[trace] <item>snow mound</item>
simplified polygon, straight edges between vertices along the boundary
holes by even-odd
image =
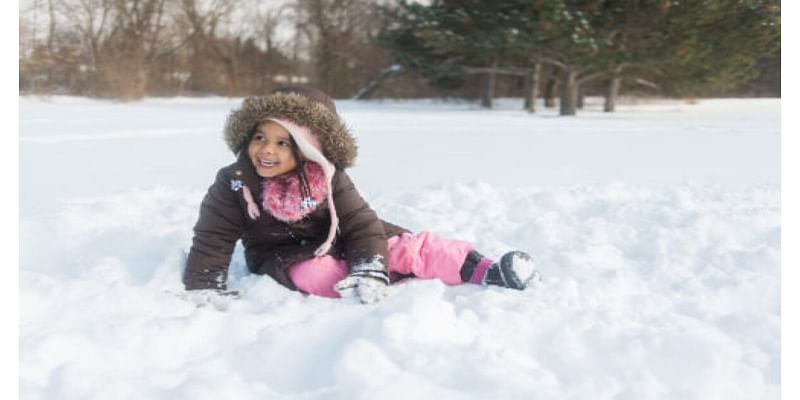
[[[491,399],[779,399],[781,387],[781,306],[780,99],[705,99],[694,105],[669,100],[622,106],[608,114],[590,100],[577,118],[560,118],[556,110],[540,107],[536,114],[521,113],[522,99],[499,99],[497,110],[481,110],[474,102],[408,101],[337,101],[337,107],[359,140],[359,160],[349,172],[360,191],[382,218],[414,230],[429,230],[446,237],[474,242],[479,251],[496,259],[512,249],[530,253],[543,281],[524,291],[416,280],[394,286],[385,301],[369,306],[289,292],[269,278],[248,274],[240,246],[233,255],[228,282],[241,298],[184,293],[181,282],[183,251],[189,247],[199,205],[218,168],[233,161],[220,136],[225,117],[242,99],[151,99],[130,103],[57,96],[48,100],[20,97],[20,322],[20,392],[23,399]]]
[[[780,189],[774,186],[731,188],[686,185],[662,187],[624,184],[505,188],[474,182],[431,187],[420,192],[379,194],[370,202],[383,218],[416,230],[426,228],[444,236],[473,241],[482,252],[494,257],[516,248],[532,254],[544,282],[524,292],[471,285],[449,287],[437,281],[413,281],[392,287],[392,294],[380,304],[368,306],[293,293],[264,277],[247,274],[240,248],[234,255],[229,286],[242,292],[241,299],[220,299],[206,307],[181,294],[181,249],[188,248],[200,193],[155,187],[72,201],[56,214],[22,222],[20,289],[20,387],[23,398],[301,398],[305,399],[408,398],[482,399],[565,398],[721,398],[730,399],[779,398],[780,383]]]

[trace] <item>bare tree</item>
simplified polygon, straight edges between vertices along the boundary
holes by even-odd
[[[125,100],[137,99],[149,94],[172,95],[180,93],[242,95],[266,91],[275,85],[288,82],[313,83],[338,96],[350,96],[389,64],[385,52],[371,42],[370,37],[378,28],[371,0],[296,0],[288,6],[277,6],[254,0],[34,0],[34,5],[20,14],[20,88],[42,87],[44,91],[63,90],[68,93],[107,96]],[[299,29],[294,36],[283,35],[285,29]]]
[[[387,52],[375,44],[371,39],[378,31],[380,23],[374,1],[366,0],[296,0],[294,7],[297,30],[307,42],[309,49],[309,58],[314,66],[314,83],[335,97],[350,97],[361,87],[390,64]]]
[[[98,68],[98,62],[101,45],[106,39],[110,32],[109,26],[112,13],[112,0],[58,0],[54,7],[56,12],[61,14],[74,31],[78,33],[80,40],[80,44],[85,51],[82,69],[96,71]]]
[[[197,0],[180,0],[181,12],[179,20],[189,30],[187,51],[188,75],[189,86],[196,90],[210,90],[214,85],[205,86],[200,82],[209,81],[206,77],[216,75],[216,71],[208,67],[214,55],[210,50],[209,44],[216,40],[216,31],[223,16],[230,12],[230,2],[224,1],[213,1],[206,7],[202,7]]]
[[[278,29],[288,29],[287,18],[290,11],[286,6],[258,11],[253,18],[254,33],[259,46],[263,47],[264,55],[252,61],[251,65],[256,89],[266,91],[271,86],[277,83],[291,82],[293,79],[297,79],[299,75],[305,75],[299,63],[293,63],[285,55],[283,49],[286,45],[280,42],[278,35]]]
[[[160,36],[163,28],[164,0],[112,0],[113,20],[113,26],[107,38],[101,45],[97,60],[98,71],[105,84],[103,88],[108,94],[126,100],[137,99],[145,96],[149,75],[150,62],[160,47]]]

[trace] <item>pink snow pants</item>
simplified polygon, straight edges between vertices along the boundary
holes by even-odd
[[[390,273],[411,274],[424,279],[438,279],[449,285],[457,285],[462,283],[460,271],[467,255],[473,248],[469,242],[443,239],[428,232],[421,232],[416,234],[404,233],[388,239],[388,265]],[[337,259],[331,256],[323,256],[293,264],[288,271],[289,277],[299,290],[306,293],[325,297],[338,298],[339,294],[334,289],[334,285],[348,275],[347,261]]]

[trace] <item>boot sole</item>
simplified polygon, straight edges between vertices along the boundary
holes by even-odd
[[[516,262],[515,257],[519,259],[523,262],[533,262],[531,257],[526,253],[519,251],[514,251],[503,255],[500,261],[500,269],[502,280],[506,283],[507,287],[518,290],[524,290],[535,279],[541,279],[538,271],[534,269],[532,273],[525,279],[521,279],[514,270],[513,266]]]

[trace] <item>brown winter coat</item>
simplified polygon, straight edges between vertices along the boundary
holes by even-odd
[[[266,117],[286,118],[310,127],[321,141],[324,155],[338,167],[332,182],[334,201],[339,218],[339,230],[329,254],[347,261],[349,266],[375,259],[387,260],[387,239],[407,230],[381,220],[363,199],[343,169],[353,163],[356,153],[354,140],[337,115],[326,108],[301,96],[286,94],[274,94],[266,97],[245,99],[241,109],[231,113],[226,124],[225,139],[229,147],[239,155],[236,162],[221,169],[200,206],[200,214],[194,229],[193,243],[189,253],[183,279],[186,289],[225,289],[228,268],[236,241],[241,239],[245,250],[245,259],[251,272],[268,275],[284,286],[296,290],[287,273],[288,267],[297,262],[312,258],[314,251],[326,238],[330,222],[327,202],[322,203],[316,210],[298,222],[286,223],[276,219],[261,208],[261,178],[256,173],[243,148],[253,130]],[[260,217],[254,220],[249,217],[239,183],[246,185],[251,191],[262,212]]]

